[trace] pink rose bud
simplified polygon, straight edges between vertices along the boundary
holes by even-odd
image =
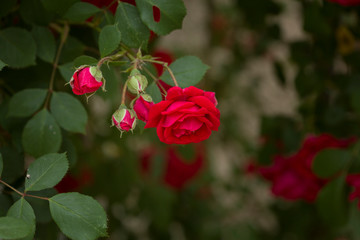
[[[97,67],[93,66],[82,66],[76,70],[71,79],[69,83],[72,88],[73,93],[77,95],[82,95],[87,93],[91,93],[97,91],[103,84],[102,79],[103,81],[103,77],[101,72]]]
[[[115,112],[112,116],[112,121],[114,126],[115,125],[121,132],[126,131],[132,130],[135,128],[136,124],[136,118],[134,115],[134,113],[125,107],[123,106],[119,106],[121,107],[117,110]]]
[[[154,104],[150,95],[146,94],[142,94],[135,100],[133,108],[137,115],[138,119],[143,120],[141,121],[147,122],[148,120],[149,111],[150,109]]]
[[[135,94],[138,94],[144,91],[148,84],[148,82],[145,76],[141,74],[139,70],[135,69],[130,73],[130,77],[127,83],[127,84],[129,91]]]

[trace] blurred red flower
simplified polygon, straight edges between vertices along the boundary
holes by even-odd
[[[63,193],[70,192],[79,191],[83,188],[92,184],[93,180],[93,173],[90,168],[86,167],[83,167],[78,174],[75,175],[71,173],[67,173],[63,179],[54,187],[59,193]]]
[[[318,136],[310,136],[306,138],[300,150],[295,154],[289,157],[279,156],[275,156],[273,164],[268,167],[257,166],[255,171],[261,174],[265,178],[272,182],[272,193],[277,196],[290,200],[304,199],[309,202],[314,202],[319,191],[327,182],[327,179],[321,179],[314,174],[311,167],[316,154],[322,150],[328,148],[346,148],[356,140],[354,138],[346,139],[337,139],[330,135],[326,134],[323,134]],[[254,171],[253,167],[249,168]]]
[[[179,147],[169,146],[166,151],[165,158],[165,163],[164,172],[161,177],[161,181],[165,184],[176,190],[181,190],[199,174],[204,167],[205,159],[204,146],[201,144],[193,145],[195,150],[195,155],[193,159],[189,161],[180,156],[179,151]],[[149,176],[152,170],[154,157],[156,156],[157,152],[153,149],[149,149],[144,151],[140,159],[141,173],[145,176]]]
[[[338,3],[339,4],[345,6],[349,6],[358,5],[360,4],[360,0],[329,0],[329,1]]]

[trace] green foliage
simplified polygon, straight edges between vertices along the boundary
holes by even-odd
[[[350,164],[351,158],[351,153],[345,150],[333,149],[325,149],[318,153],[315,158],[312,166],[314,173],[318,176],[322,178],[328,178],[333,176],[340,171],[344,170],[344,168]]]
[[[178,59],[170,65],[170,68],[173,72],[180,87],[184,88],[195,85],[201,81],[209,67],[202,63],[200,59],[194,56],[186,56]],[[165,82],[171,85],[175,85],[174,84],[170,75],[166,70],[160,78]]]
[[[156,103],[160,102],[162,100],[161,93],[155,82],[154,82],[150,84],[149,84],[147,88],[146,87],[146,92],[152,96],[152,100]]]
[[[2,61],[0,59],[0,71],[6,66],[8,65],[6,64]]]
[[[120,43],[121,39],[121,34],[116,25],[109,25],[102,28],[102,29],[99,36],[99,49],[102,57],[106,56],[113,52],[116,48],[117,49]]]
[[[47,153],[57,152],[60,148],[62,136],[61,135],[60,129],[53,116],[45,109],[43,109],[30,119],[25,126],[22,136],[22,142],[25,152],[26,152],[35,157],[41,156]]]
[[[335,179],[330,182],[320,191],[316,200],[317,209],[320,215],[324,222],[330,225],[335,227],[340,226],[346,223],[347,215],[346,201],[345,192],[345,177],[346,176],[342,175]]]
[[[31,230],[31,226],[27,224],[24,220],[13,217],[0,217],[0,238],[7,239],[18,239],[23,238],[30,234]]]
[[[13,117],[28,117],[35,113],[44,103],[46,95],[47,95],[47,90],[43,89],[26,89],[17,93],[12,97],[10,101],[9,106],[8,116]]]
[[[30,233],[23,238],[20,239],[25,240],[32,240],[34,237],[36,225],[35,227],[35,214],[30,204],[23,198],[21,198],[16,202],[12,205],[7,214],[7,216],[12,217],[23,220],[25,222],[29,225],[31,229]]]
[[[83,65],[96,65],[98,61],[98,60],[93,57],[84,55],[78,57],[74,60],[73,65],[76,69],[77,68]]]
[[[89,240],[107,236],[107,219],[106,214],[98,202],[96,202],[93,198],[77,193],[66,193],[62,194],[59,194],[49,199],[51,215],[63,233],[73,240],[89,239]]]
[[[81,0],[40,0],[47,11],[55,13],[61,16],[66,13],[67,10],[74,4],[80,1]]]
[[[27,31],[23,29],[19,28],[11,27],[12,28],[7,28],[0,31],[0,59],[11,67],[19,68],[24,67],[30,66],[35,64],[36,50],[36,45],[34,40],[31,34]]]
[[[73,4],[67,11],[64,16],[64,18],[72,21],[79,22],[85,21],[87,19],[97,13],[101,11],[101,10],[92,4],[84,2],[78,2],[74,4]]]
[[[54,37],[49,29],[44,27],[36,26],[32,28],[32,32],[31,32],[36,44],[36,53],[38,57],[44,61],[51,63],[53,62],[55,57],[56,51],[56,46]]]
[[[59,125],[66,130],[72,132],[85,133],[85,129],[87,121],[87,113],[80,101],[74,97],[66,93],[60,92],[54,92],[51,99],[50,110]]]
[[[1,152],[0,155],[0,178],[3,170],[3,160]]]
[[[141,20],[139,13],[135,7],[129,4],[120,2],[116,11],[115,20],[116,24],[121,32],[122,42],[127,46],[133,48],[140,48],[146,49],[150,35],[150,31],[144,24]]]
[[[51,154],[44,155],[33,162],[29,167],[27,173],[27,177],[25,183],[25,191],[37,191],[52,187],[56,185],[65,175],[68,169],[69,165],[67,158],[65,153],[61,154],[53,153]]]
[[[137,0],[136,3],[139,10],[142,21],[153,31],[157,34],[161,35],[165,35],[176,29],[180,29],[182,26],[182,22],[186,14],[186,9],[182,0],[174,0],[170,1],[164,0]],[[160,20],[158,21],[155,20],[153,15],[154,15],[153,11],[154,7],[158,7],[160,14]]]

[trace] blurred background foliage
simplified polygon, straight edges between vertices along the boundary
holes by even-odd
[[[110,118],[120,101],[121,86],[126,78],[112,66],[102,68],[107,82],[107,93],[98,92],[86,103],[85,98],[79,98],[86,108],[89,116],[85,134],[62,133],[61,152],[66,151],[71,164],[70,171],[56,188],[60,192],[78,191],[95,197],[108,213],[110,239],[196,239],[257,240],[360,239],[360,213],[355,202],[345,201],[345,206],[337,212],[338,204],[311,203],[301,200],[292,201],[274,196],[269,183],[249,170],[248,164],[271,165],[275,155],[289,156],[299,151],[306,136],[327,133],[339,138],[357,137],[360,133],[360,83],[359,18],[360,6],[344,7],[336,3],[317,0],[184,0],[188,12],[182,29],[163,37],[152,37],[148,47],[149,54],[164,54],[169,60],[186,55],[197,55],[211,68],[198,87],[216,93],[221,113],[221,129],[199,145],[169,146],[160,142],[153,129],[143,130],[141,125],[131,134],[123,134],[121,139],[117,130],[110,128]],[[3,179],[20,188],[27,167],[33,158],[23,153],[21,135],[28,118],[8,117],[9,100],[14,93],[27,88],[47,88],[52,67],[44,52],[34,65],[20,70],[4,67],[0,73],[0,148],[4,161]],[[77,56],[86,55],[98,57],[97,36],[85,25],[73,24],[61,56],[55,82],[55,90],[70,92],[70,87],[64,85],[71,77]],[[35,35],[43,29],[32,28],[33,25],[46,26],[64,9],[59,8],[51,14],[43,10],[46,0],[8,0],[1,3],[0,14],[0,29],[10,26],[23,26]],[[65,239],[51,220],[48,207],[36,198],[32,204],[38,221],[35,239]],[[0,216],[5,215],[14,200],[8,189],[0,189]],[[346,198],[351,189],[347,186],[341,191],[330,189],[330,197]],[[346,217],[341,223],[329,224],[323,217],[328,218]],[[58,33],[53,31],[54,41],[59,41]],[[360,159],[355,151],[355,165]],[[108,11],[106,17],[114,18]],[[352,166],[355,174],[358,168]],[[54,193],[44,192],[44,196]],[[319,211],[319,204],[324,207]]]

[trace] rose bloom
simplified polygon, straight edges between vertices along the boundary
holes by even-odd
[[[328,180],[317,177],[312,170],[312,165],[315,155],[325,148],[345,148],[354,142],[354,138],[348,139],[337,139],[330,135],[326,134],[323,134],[318,136],[310,136],[306,138],[300,150],[295,154],[289,157],[280,156],[276,156],[272,165],[268,167],[257,167],[256,171],[260,173],[265,178],[272,182],[272,193],[277,196],[290,200],[304,199],[309,202],[314,202],[319,191],[327,182]]]
[[[220,111],[216,108],[217,102],[214,92],[207,92],[192,86],[184,89],[177,87],[172,87],[168,92],[165,100],[154,105],[150,108],[148,121],[144,128],[157,128],[157,134],[160,140],[161,141],[168,144],[184,144],[200,142],[207,139],[211,135],[212,131],[217,131],[220,124]]]
[[[346,179],[346,181],[350,186],[354,187],[354,191],[349,195],[349,200],[352,201],[358,198],[360,199],[360,174],[349,174]],[[360,210],[360,201],[358,203],[358,207]]]
[[[71,87],[74,94],[78,95],[82,95],[87,93],[91,93],[97,91],[103,84],[102,79],[102,75],[100,71],[96,70],[96,67],[83,66],[76,70],[71,79],[69,83]]]
[[[195,150],[195,154],[194,158],[189,161],[185,159],[179,155],[178,149],[173,146],[169,147],[166,152],[164,172],[161,178],[164,183],[170,187],[176,190],[181,190],[195,178],[200,173],[204,166],[205,159],[204,148],[200,143],[194,146]],[[141,171],[144,176],[149,176],[152,170],[153,165],[153,160],[157,153],[154,149],[149,149],[144,151],[140,159],[141,167]]]
[[[329,0],[329,1],[338,3],[339,4],[345,6],[349,6],[358,5],[360,4],[360,0]]]

